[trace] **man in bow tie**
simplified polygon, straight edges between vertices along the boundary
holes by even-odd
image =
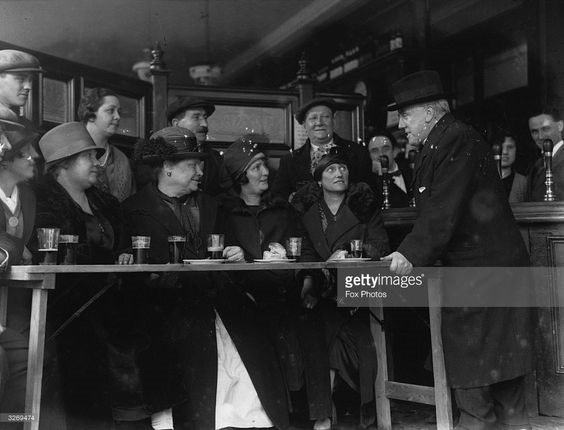
[[[334,132],[335,120],[334,116],[337,109],[335,101],[329,98],[316,98],[303,105],[296,114],[296,119],[304,128],[308,137],[304,145],[298,149],[282,157],[278,171],[272,187],[273,194],[287,199],[302,186],[313,181],[313,172],[321,157],[335,148],[339,153],[344,154],[349,158],[350,166],[350,182],[368,181],[371,169],[371,164],[369,156],[365,147],[342,138]]]
[[[499,268],[529,266],[529,256],[508,202],[490,148],[476,131],[451,115],[438,73],[431,71],[422,71],[407,76],[393,84],[392,89],[400,119],[399,126],[405,131],[410,142],[424,144],[416,163],[413,180],[417,211],[412,232],[407,235],[395,252],[382,259],[391,263],[390,270],[400,275],[409,274],[413,267],[429,267],[440,259],[445,268],[442,280],[442,308],[442,336],[448,385],[454,390],[460,418],[456,428],[462,430],[510,429],[519,430],[530,429],[525,402],[524,377],[531,370],[531,348],[533,344],[529,311],[525,301],[530,286],[522,273],[514,269],[508,271]],[[508,301],[515,297],[523,297],[523,303],[511,306]],[[470,299],[478,304],[468,305]]]

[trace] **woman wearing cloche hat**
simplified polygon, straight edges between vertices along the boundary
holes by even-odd
[[[39,147],[45,160],[45,175],[33,184],[37,199],[35,227],[59,228],[61,235],[77,236],[78,240],[76,259],[76,264],[132,264],[132,255],[122,251],[125,247],[122,239],[123,225],[118,202],[114,197],[96,188],[98,158],[104,151],[95,145],[84,126],[76,121],[59,125],[46,133],[39,141]],[[108,336],[115,329],[116,323],[111,316],[120,313],[111,305],[118,291],[113,287],[113,278],[105,274],[84,276],[80,274],[57,278],[57,288],[50,293],[48,316],[48,326],[57,346],[57,363],[62,372],[64,406],[67,414],[86,420],[101,414],[108,415],[109,405],[101,401],[107,388],[101,384],[107,371],[100,366],[100,360],[105,360]],[[37,238],[33,234],[29,245],[36,261],[39,257]],[[82,307],[90,302],[87,310],[82,313]],[[49,385],[45,390],[49,399]]]

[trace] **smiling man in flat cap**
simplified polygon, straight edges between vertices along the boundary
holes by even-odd
[[[413,267],[431,267],[439,258],[445,267],[442,294],[443,305],[442,312],[442,334],[448,383],[455,393],[460,419],[456,429],[464,430],[508,429],[519,430],[530,429],[525,403],[524,377],[531,369],[531,350],[533,343],[529,311],[525,299],[530,286],[516,267],[529,265],[528,253],[507,200],[490,148],[475,130],[454,118],[449,112],[449,106],[438,74],[433,71],[422,71],[407,76],[393,84],[392,89],[396,104],[390,108],[399,110],[399,127],[405,131],[411,144],[424,144],[416,163],[413,184],[418,214],[411,231],[393,253],[383,258],[391,262],[390,270],[401,275],[409,274]],[[525,298],[518,304],[508,302],[517,297]],[[468,300],[482,299],[470,305]]]
[[[272,187],[272,193],[287,199],[302,186],[313,181],[313,172],[319,160],[334,147],[338,147],[340,153],[346,155],[350,164],[350,178],[351,182],[367,181],[370,177],[371,167],[370,155],[364,146],[342,138],[334,132],[335,122],[335,114],[337,106],[334,100],[329,98],[316,98],[302,105],[294,117],[304,128],[308,138],[302,147],[284,156],[280,161],[280,166]]]

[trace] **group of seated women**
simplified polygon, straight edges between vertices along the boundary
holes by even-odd
[[[301,408],[292,392],[302,390],[307,400],[304,408],[315,430],[329,429],[337,421],[332,393],[337,380],[359,392],[360,423],[365,427],[374,421],[374,382],[376,375],[376,356],[366,313],[336,306],[334,273],[326,271],[265,270],[244,272],[219,271],[136,273],[126,276],[81,274],[60,276],[49,298],[42,421],[56,429],[61,419],[68,428],[101,428],[108,419],[116,429],[153,429],[289,428],[289,412]],[[112,186],[100,187],[100,167],[106,148],[96,145],[84,124],[76,122],[59,125],[42,136],[34,147],[34,135],[13,136],[12,149],[5,153],[0,170],[0,189],[18,202],[13,208],[2,202],[7,234],[19,241],[22,256],[12,264],[27,263],[38,258],[36,227],[59,227],[61,234],[79,235],[77,264],[132,264],[131,236],[151,236],[149,263],[169,262],[169,236],[184,236],[182,259],[206,259],[206,236],[211,233],[225,234],[224,259],[234,262],[252,261],[291,237],[302,237],[301,261],[321,261],[345,257],[352,239],[363,240],[365,257],[378,258],[390,252],[377,201],[366,183],[350,184],[347,155],[337,152],[325,154],[313,173],[314,181],[298,191],[291,202],[268,193],[270,172],[264,152],[251,140],[240,138],[225,151],[222,169],[223,179],[231,191],[216,198],[199,191],[207,154],[199,152],[194,134],[180,127],[168,127],[137,143],[134,158],[149,167],[154,179],[122,202],[107,192]],[[10,294],[8,327],[21,348],[20,364],[25,362],[29,315],[28,298]],[[2,399],[1,410],[22,410],[26,368],[10,368],[10,379]],[[35,161],[41,154],[45,164],[43,176],[32,181]]]

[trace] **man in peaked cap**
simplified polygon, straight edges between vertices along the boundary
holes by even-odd
[[[21,51],[13,50],[0,50],[0,128],[4,129],[21,126],[18,109],[26,104],[32,87],[33,74],[42,72],[38,59],[32,55]]]
[[[211,148],[207,140],[208,132],[208,118],[212,115],[215,110],[215,106],[210,102],[200,99],[192,97],[179,97],[168,106],[167,113],[167,119],[170,125],[182,127],[191,131],[196,137],[200,150],[208,155],[205,161],[204,175],[202,179],[202,190],[211,195],[218,195],[222,190],[220,186],[220,167],[222,163],[222,157],[219,152]]]
[[[316,98],[304,104],[295,115],[296,119],[305,129],[308,138],[303,146],[289,154],[282,157],[278,171],[272,187],[272,193],[287,199],[302,186],[313,181],[313,172],[319,160],[333,147],[339,147],[341,153],[346,153],[350,163],[350,178],[352,182],[367,181],[371,171],[371,162],[370,157],[365,147],[342,138],[334,132],[335,120],[334,116],[337,108],[335,101],[329,98]]]
[[[390,270],[400,275],[409,274],[413,267],[429,267],[440,259],[444,267],[443,283],[442,334],[448,385],[453,388],[460,413],[457,429],[530,429],[525,403],[524,375],[530,372],[532,339],[530,316],[525,299],[530,286],[521,271],[499,269],[529,265],[528,253],[504,193],[503,187],[489,147],[475,130],[454,118],[449,112],[449,106],[438,74],[433,71],[422,71],[407,76],[393,84],[392,89],[396,104],[390,108],[399,110],[399,127],[405,131],[411,144],[424,144],[416,163],[413,184],[418,214],[411,231],[393,253],[382,259],[391,262]],[[476,299],[478,293],[487,299],[472,305],[460,297]],[[515,297],[522,297],[524,301],[517,305],[508,301]]]

